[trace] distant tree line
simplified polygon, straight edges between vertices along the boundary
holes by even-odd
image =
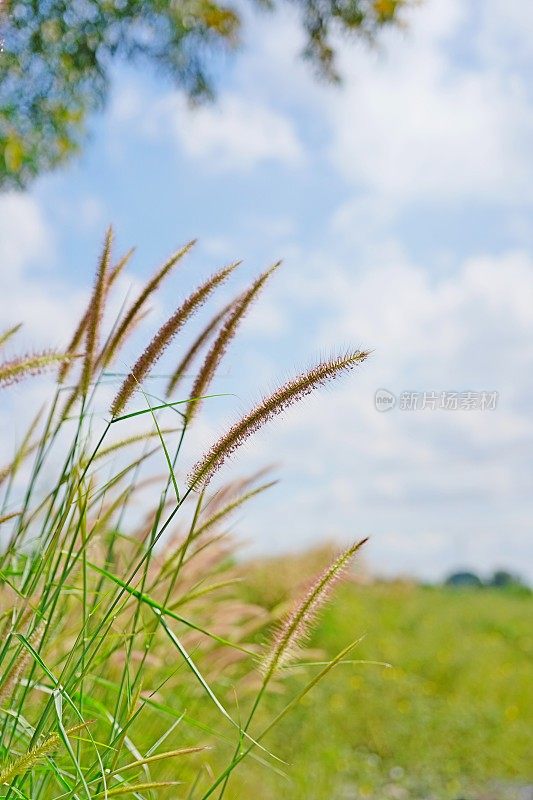
[[[502,569],[493,572],[489,578],[484,578],[472,571],[459,571],[451,573],[444,582],[446,586],[462,588],[488,588],[486,587],[504,589],[511,588],[528,589],[528,584],[522,577],[515,573]]]

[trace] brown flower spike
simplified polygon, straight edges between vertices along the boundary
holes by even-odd
[[[218,271],[192,293],[160,328],[139,358],[124,381],[112,404],[110,409],[112,417],[118,416],[125,407],[135,390],[161,356],[172,340],[187,321],[205,302],[211,293],[228,278],[239,262],[235,262]]]
[[[223,324],[217,337],[213,343],[195,380],[191,392],[191,399],[187,407],[187,419],[189,423],[198,410],[201,402],[200,398],[205,395],[212,380],[240,324],[254,301],[272,274],[280,266],[279,261],[270,268],[261,274],[253,283],[249,289],[241,294],[234,303]]]
[[[325,384],[364,361],[369,356],[367,351],[350,351],[343,355],[338,355],[318,364],[280,387],[262,401],[229,429],[195,465],[189,477],[189,487],[194,488],[201,484],[207,485],[221,466],[246,440],[250,436],[291,405]]]
[[[289,613],[278,629],[274,636],[272,644],[261,665],[265,678],[265,684],[276,670],[284,665],[297,654],[302,644],[306,639],[313,624],[316,620],[318,614],[329,598],[332,590],[343,576],[347,568],[357,552],[367,542],[366,538],[359,541],[340,554],[316,579],[302,599],[296,603],[291,613]]]

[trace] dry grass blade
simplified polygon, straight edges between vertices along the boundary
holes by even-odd
[[[161,356],[168,345],[187,321],[203,304],[214,290],[227,279],[239,262],[234,262],[213,275],[190,295],[159,330],[139,358],[124,381],[111,406],[111,417],[116,417],[122,412],[135,390]]]
[[[278,668],[286,664],[297,652],[309,633],[311,627],[321,609],[329,597],[333,588],[344,574],[347,567],[360,548],[366,543],[367,539],[363,539],[350,547],[342,553],[319,575],[303,598],[295,604],[294,608],[276,632],[270,649],[263,660],[261,666],[266,682]]]
[[[188,405],[186,413],[189,423],[200,406],[201,400],[197,399],[205,395],[212,380],[240,324],[244,318],[252,303],[257,297],[269,278],[282,262],[278,262],[269,269],[263,273],[253,282],[252,286],[237,299],[225,320],[217,337],[210,349],[194,382],[191,393],[192,399]]]
[[[159,287],[162,282],[174,267],[192,248],[197,240],[192,240],[183,247],[177,251],[158,269],[150,280],[149,280],[122,319],[110,341],[102,358],[104,365],[108,365],[129,334],[137,323],[146,301]]]
[[[17,511],[18,512],[13,512],[3,515],[0,516],[0,525],[4,524],[4,523],[20,516],[21,512]]]
[[[18,382],[27,377],[37,375],[64,362],[71,361],[74,356],[49,350],[38,353],[25,355],[8,361],[3,362],[0,366],[0,389]]]
[[[293,404],[342,373],[352,369],[368,357],[368,352],[356,350],[335,357],[320,363],[280,387],[262,401],[228,430],[196,464],[189,477],[189,487],[195,487],[201,483],[207,484],[222,465],[249,437],[277,415]]]

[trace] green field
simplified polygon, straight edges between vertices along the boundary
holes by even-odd
[[[493,590],[455,590],[394,584],[369,586],[345,585],[330,605],[311,643],[331,656],[359,633],[367,635],[352,657],[391,662],[391,670],[372,665],[341,665],[316,687],[312,696],[277,728],[268,741],[269,748],[289,761],[286,778],[249,761],[234,775],[230,796],[268,800],[285,796],[294,800],[333,798],[452,799],[525,797],[522,787],[533,781],[533,596]],[[303,669],[292,671],[288,683],[301,684]],[[283,701],[270,701],[271,712]]]

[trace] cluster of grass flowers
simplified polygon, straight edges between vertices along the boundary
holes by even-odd
[[[14,455],[0,471],[1,506],[0,511],[0,796],[41,800],[65,798],[194,798],[223,797],[233,771],[246,756],[269,768],[281,755],[269,752],[267,734],[355,645],[355,641],[320,669],[267,725],[255,730],[255,713],[264,694],[281,679],[281,667],[296,658],[315,616],[363,542],[348,548],[319,576],[272,635],[267,610],[244,601],[235,587],[239,579],[227,526],[232,513],[273,484],[263,473],[211,487],[225,461],[260,428],[294,402],[362,362],[368,354],[355,350],[336,355],[280,386],[219,437],[184,478],[183,441],[195,441],[195,421],[215,375],[243,318],[277,267],[273,266],[212,317],[197,337],[187,341],[187,324],[237,268],[237,262],[217,271],[188,296],[152,337],[118,387],[106,416],[95,401],[126,341],[146,312],[146,304],[195,243],[182,247],[160,268],[107,331],[103,323],[107,299],[133,251],[114,261],[112,229],[106,235],[90,301],[65,351],[28,354],[0,363],[0,386],[9,386],[46,369],[58,370],[56,387],[48,406],[34,420]],[[148,394],[142,384],[166,350],[178,352],[164,400]],[[151,457],[163,453],[167,472],[157,475]],[[0,348],[18,332],[14,327],[0,337]],[[199,364],[187,391],[186,380],[197,360]],[[163,425],[163,414],[175,420],[172,426]]]

